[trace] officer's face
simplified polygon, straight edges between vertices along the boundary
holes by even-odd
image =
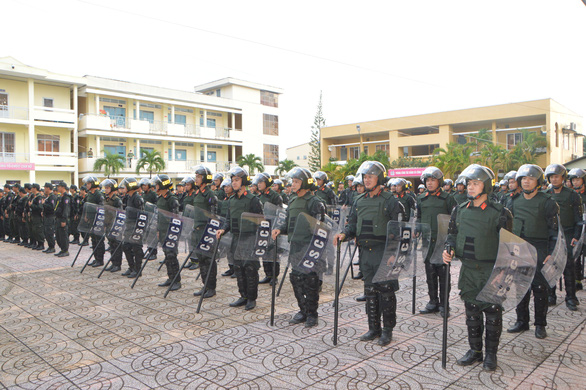
[[[237,176],[233,176],[232,179],[232,186],[233,190],[237,192],[238,191],[242,188],[242,178]]]
[[[363,177],[363,182],[365,187],[369,190],[373,190],[377,184],[378,180],[378,175],[364,174]]]
[[[296,192],[297,192],[301,189],[302,181],[302,180],[294,178],[293,180],[292,178],[291,191]]]
[[[555,187],[559,187],[563,185],[563,177],[560,175],[554,174],[549,176],[549,180],[551,184]]]
[[[449,184],[445,184],[443,187],[444,191],[450,191],[451,189],[451,185]]]
[[[127,192],[127,191],[126,187],[120,187],[119,186],[118,191],[120,194],[120,195],[125,196]]]
[[[111,187],[106,186],[105,188],[104,186],[104,192],[107,196],[108,195],[111,193]]]
[[[518,186],[517,181],[514,179],[509,179],[508,182],[508,187],[510,191],[514,191],[517,190]]]
[[[195,183],[197,186],[201,186],[203,183],[203,175],[197,174],[196,173],[195,179]]]
[[[344,189],[344,184],[340,183],[338,187],[338,192],[342,192]]]
[[[176,192],[179,194],[183,193],[184,191],[184,187],[182,186],[177,186]]]
[[[227,195],[231,195],[233,193],[233,189],[231,185],[228,185],[224,187],[224,191]]]
[[[439,187],[439,180],[436,178],[427,178],[426,182],[425,183],[427,190],[432,192],[437,190]]]
[[[523,190],[532,191],[536,189],[537,187],[537,178],[535,178],[527,176],[523,177],[521,181],[521,185]]]
[[[324,185],[324,180],[322,179],[316,179],[317,186],[320,187]]]
[[[352,180],[348,180],[347,183],[349,188],[352,188],[353,184],[353,181]]]
[[[259,182],[257,186],[259,191],[265,191],[267,187],[266,183],[263,181],[264,182]]]
[[[216,179],[215,181],[214,179],[214,183],[217,189],[218,188],[219,188],[221,184],[222,180],[220,179]]]
[[[572,181],[572,184],[575,189],[580,189],[584,183],[582,178],[574,178],[570,181]]]
[[[363,185],[359,184],[356,187],[356,189],[357,193],[361,194],[365,192],[365,187]]]
[[[52,190],[48,187],[44,187],[44,193],[47,197],[48,196],[51,194]]]
[[[476,180],[470,179],[472,180],[468,180],[467,185],[468,194],[473,197],[475,197],[481,194],[484,189],[484,184],[482,181]]]
[[[278,184],[273,184],[271,188],[275,191],[278,192],[279,188]],[[342,187],[343,189],[343,186]]]
[[[462,184],[457,184],[457,189],[459,192],[463,192],[465,190],[465,186]]]
[[[390,186],[390,190],[392,193],[396,193],[397,191],[397,187],[396,185],[392,185]]]

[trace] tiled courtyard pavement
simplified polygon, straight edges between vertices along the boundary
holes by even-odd
[[[331,306],[333,291],[331,280],[326,280],[321,297],[319,326],[308,330],[286,323],[296,311],[290,285],[287,281],[278,302],[275,327],[269,325],[270,287],[261,285],[257,308],[251,312],[227,306],[235,297],[235,279],[219,277],[218,296],[205,301],[201,315],[196,313],[197,299],[191,295],[200,282],[195,281],[196,271],[186,271],[182,289],[163,299],[163,289],[155,286],[164,279],[164,272],[156,273],[157,262],[149,262],[145,275],[132,291],[128,279],[107,272],[97,280],[97,269],[90,268],[80,275],[81,263],[69,268],[72,258],[60,259],[10,244],[0,243],[0,388],[53,389],[81,388],[86,389],[116,388],[125,389],[164,388],[168,389],[217,388],[289,389],[308,388],[472,389],[517,388],[521,389],[584,388],[583,374],[586,360],[585,293],[579,291],[580,312],[569,312],[562,303],[549,309],[548,339],[536,340],[532,331],[517,335],[503,334],[499,356],[499,369],[493,373],[483,372],[480,366],[460,367],[454,363],[467,349],[462,302],[458,301],[456,288],[452,292],[452,315],[450,319],[448,361],[447,371],[441,368],[441,317],[437,315],[411,315],[411,282],[402,281],[402,290],[398,294],[398,323],[390,346],[382,348],[373,343],[358,342],[358,338],[366,329],[364,306],[353,299],[362,289],[359,281],[347,281],[341,298],[339,342],[335,347],[332,342],[333,310]],[[419,282],[418,307],[426,302],[424,283]],[[514,313],[505,314],[505,327],[513,323]],[[87,258],[90,248],[84,247],[81,259]],[[558,292],[558,302],[563,301],[562,293]],[[220,273],[226,268],[222,260]],[[451,274],[458,275],[455,266]]]

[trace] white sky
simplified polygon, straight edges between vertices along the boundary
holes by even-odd
[[[4,35],[0,44],[0,56],[12,56],[26,64],[59,73],[81,76],[86,74],[191,91],[194,86],[225,77],[233,77],[284,88],[285,92],[280,99],[281,158],[285,157],[285,148],[308,141],[321,89],[327,126],[332,125],[545,98],[552,98],[581,115],[586,114],[586,7],[581,0],[510,0],[476,1],[472,0],[380,1],[310,1],[132,0],[3,0],[2,5],[2,24]]]

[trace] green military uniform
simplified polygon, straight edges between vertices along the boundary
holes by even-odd
[[[179,272],[179,265],[177,257],[177,248],[173,250],[169,249],[163,249],[165,256],[164,264],[166,265],[169,282],[172,281]],[[156,202],[156,205],[159,210],[163,210],[175,214],[179,214],[179,204],[177,199],[169,190],[165,195],[159,196]],[[158,222],[159,243],[162,245],[166,237],[169,224],[168,220],[159,213]],[[178,283],[182,280],[179,274],[175,282]]]
[[[259,194],[259,199],[264,208],[265,203],[269,203],[282,208],[283,206],[283,201],[282,196],[271,188],[267,187],[264,191]],[[273,273],[273,261],[263,261],[263,267],[266,277],[260,283],[266,283],[271,282]],[[280,273],[280,265],[277,261],[276,266],[274,271],[275,277],[278,277]]]
[[[55,217],[56,239],[57,243],[61,249],[60,254],[64,254],[68,253],[69,245],[68,232],[68,228],[67,224],[69,220],[71,201],[71,196],[66,192],[60,196],[55,207]],[[61,226],[64,222],[65,226]]]
[[[121,243],[118,241],[107,237],[109,245],[109,251],[111,255],[111,265],[105,270],[115,272],[113,267],[117,267],[116,271],[120,269],[122,261],[122,255],[123,249]],[[116,209],[123,209],[123,202],[121,198],[114,192],[110,192],[109,197],[105,196],[104,205],[112,207]],[[113,223],[115,222],[116,214],[107,212],[106,215],[110,220],[106,220],[106,224],[110,230]]]
[[[142,196],[145,203],[146,204],[147,203],[156,204],[158,200],[158,199],[157,195],[155,191],[149,188],[147,192],[143,192]],[[154,248],[148,248],[149,252],[147,253],[150,253],[147,259],[147,260],[151,260],[156,259],[158,252],[158,250],[157,245],[154,245]]]
[[[44,250],[44,241],[45,239],[43,227],[43,196],[40,192],[32,198],[31,211],[32,234],[32,238],[36,245],[33,249],[38,250]]]
[[[75,244],[79,243],[79,232],[77,228],[79,223],[79,219],[81,215],[82,208],[81,207],[82,201],[82,197],[76,192],[72,197],[71,210],[71,214],[69,224],[69,234],[73,236],[73,240],[70,242]]]
[[[206,215],[198,210],[202,210],[216,216],[216,208],[218,201],[214,191],[211,190],[211,186],[209,184],[195,190],[192,203],[196,210],[194,221],[194,231],[192,237],[193,245],[197,245],[203,236],[207,225],[208,219]],[[210,297],[215,295],[217,280],[217,262],[210,257],[198,255],[201,270],[202,280],[205,281],[208,277],[208,283],[205,291],[201,291],[197,294],[206,294],[205,297]]]
[[[461,193],[457,191],[455,192],[451,195],[457,205],[460,205],[468,201],[466,189],[465,191]]]
[[[95,260],[91,263],[89,265],[96,267],[104,264],[105,245],[104,241],[102,237],[94,234],[90,234],[91,242],[94,249],[94,256]],[[100,206],[104,204],[104,197],[102,193],[99,189],[95,188],[93,190],[88,188],[88,192],[86,198],[84,202],[94,204]],[[91,213],[88,215],[89,223],[91,224],[95,217],[95,213]]]
[[[411,196],[404,191],[399,194],[398,192],[394,195],[397,199],[402,205],[404,209],[406,220],[409,220],[412,215],[416,213],[417,206],[415,198]]]
[[[53,192],[49,196],[44,199],[43,206],[43,223],[45,239],[47,242],[48,247],[45,253],[53,253],[55,250],[55,208],[57,204],[57,197]]]
[[[436,242],[438,230],[437,216],[440,214],[450,214],[457,203],[451,195],[440,188],[434,194],[426,190],[417,196],[417,202],[419,222],[429,224],[431,228],[431,239],[429,245],[429,250],[425,260],[426,281],[428,286],[428,292],[430,299],[429,303],[422,312],[424,314],[443,310],[443,298],[445,295],[445,289],[450,290],[450,279],[446,280],[445,271],[445,265],[441,265],[431,264],[430,261]],[[440,294],[438,295],[438,284]]]

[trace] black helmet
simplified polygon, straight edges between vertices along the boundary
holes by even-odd
[[[418,187],[418,189],[425,189],[425,186],[422,184],[421,183]]]
[[[68,186],[65,181],[59,181],[61,182],[57,183],[57,187],[61,186],[62,187],[66,189],[67,191],[68,187]]]
[[[349,175],[345,177],[345,181],[347,182],[348,181],[353,181],[355,179],[353,175]]]
[[[272,181],[273,181],[271,177],[268,173],[264,172],[263,173],[259,173],[255,175],[252,181],[252,185],[257,185],[257,187],[260,182],[265,182],[266,186],[268,187],[272,185]]]
[[[537,179],[537,186],[540,187],[544,182],[544,173],[542,169],[538,165],[532,164],[524,164],[517,170],[516,180],[520,188],[521,186],[521,179],[524,177],[533,177]]]
[[[119,187],[124,188],[129,191],[138,189],[139,188],[139,184],[136,179],[137,178],[132,177],[128,177],[130,178],[124,178],[121,182],[119,186]]]
[[[52,192],[54,187],[52,183],[48,182],[47,181],[44,185],[44,188],[49,188]]]
[[[222,173],[215,173],[213,176],[213,181],[218,180],[222,180],[222,182],[225,178],[225,175]]]
[[[315,189],[314,181],[310,171],[308,169],[299,167],[295,167],[287,173],[287,177],[292,180],[293,179],[298,179],[302,181],[302,184],[300,189],[304,189],[311,190]]]
[[[97,188],[100,186],[100,183],[96,176],[87,176],[82,180],[85,184],[88,189]]]
[[[569,171],[568,175],[568,179],[578,178],[582,178],[584,181],[584,179],[586,176],[586,172],[584,169],[578,168],[573,168]]]
[[[82,190],[86,192],[87,192],[87,187],[84,185],[83,184],[80,188],[80,191],[82,191]]]
[[[377,185],[381,185],[384,184],[384,179],[386,175],[386,170],[382,163],[375,161],[364,161],[360,166],[357,171],[357,175],[361,175],[368,174],[377,176],[378,180],[377,181]]]
[[[41,188],[39,184],[37,183],[33,183],[35,184],[32,184],[31,188],[37,189],[39,192]]]
[[[220,189],[222,189],[228,186],[231,186],[231,179],[229,178],[225,178],[220,185]]]
[[[153,179],[153,183],[155,187],[159,184],[160,189],[172,189],[173,185],[173,184],[169,176],[165,174],[160,174],[154,177]]]
[[[76,191],[78,190],[78,189],[77,185],[73,184],[70,186],[70,189],[72,189]]]
[[[383,179],[383,185],[386,185],[384,186],[388,185],[389,182],[390,184],[391,178],[387,176],[386,175]]]
[[[407,180],[406,180],[402,178],[397,178],[392,182],[396,183],[393,185],[397,186],[402,186],[403,188],[403,190],[406,190],[408,188],[408,184]],[[394,184],[390,184],[392,185]]]
[[[549,182],[550,180],[550,176],[555,174],[556,175],[561,175],[564,180],[565,180],[567,175],[567,171],[565,167],[563,165],[559,164],[551,164],[546,167],[545,174],[545,176]]]
[[[328,176],[325,172],[321,171],[318,171],[313,174],[313,178],[316,180],[318,180],[319,179],[324,181],[324,184],[328,182]]]
[[[454,184],[453,180],[449,179],[445,179],[443,185],[449,185],[450,187],[450,188],[454,186]]]
[[[228,174],[230,178],[231,179],[236,176],[237,177],[241,177],[242,179],[242,186],[246,186],[251,184],[251,179],[249,175],[247,170],[241,167],[233,167],[228,173]]]
[[[193,189],[195,186],[195,181],[194,177],[188,176],[181,181],[181,182],[184,186],[188,184],[191,184]]]
[[[282,191],[284,187],[282,180],[278,179],[275,179],[273,182],[273,184],[279,185],[278,186],[279,191]]]
[[[118,189],[118,185],[116,181],[111,179],[107,179],[103,180],[100,186],[103,188],[109,187],[112,190],[110,191],[115,191]]]
[[[511,179],[515,180],[516,178],[517,171],[514,170],[510,171],[506,174],[505,173],[504,180],[506,180],[508,184],[508,181]]]
[[[146,178],[144,178],[140,180],[138,184],[140,185],[138,186],[148,185],[146,186],[152,187],[152,184],[150,180]]]
[[[484,188],[482,193],[490,194],[493,191],[492,182],[494,180],[495,176],[493,172],[490,168],[476,164],[470,164],[459,176],[467,181],[470,180],[478,180],[484,182]]]
[[[358,185],[360,185],[364,186],[362,174],[357,174],[353,181],[353,182],[352,186],[355,187]]]
[[[202,184],[208,184],[212,182],[213,175],[210,169],[203,165],[198,165],[193,168],[194,170],[195,175],[201,175],[203,178]]]
[[[423,171],[421,175],[420,180],[425,184],[427,179],[430,178],[434,178],[439,180],[439,185],[443,187],[443,179],[444,175],[439,168],[433,166],[429,166]]]

